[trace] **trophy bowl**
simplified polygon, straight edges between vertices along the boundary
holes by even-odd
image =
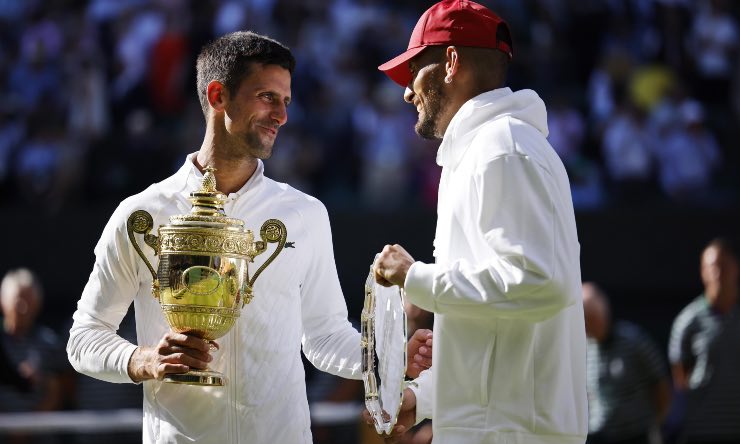
[[[128,217],[127,228],[129,238],[138,254],[143,259],[152,275],[152,294],[158,299],[167,323],[173,331],[195,336],[210,341],[224,336],[233,326],[240,314],[242,307],[250,302],[253,296],[252,288],[257,277],[277,256],[283,249],[287,235],[286,227],[280,220],[270,219],[263,224],[260,233],[262,240],[255,242],[253,232],[244,229],[244,222],[238,219],[226,217],[223,212],[224,195],[217,191],[212,168],[207,168],[201,188],[191,194],[192,209],[190,214],[170,216],[170,224],[158,226],[158,236],[149,233],[153,228],[153,217],[144,210],[136,210]],[[191,370],[186,373],[167,375],[163,381],[196,385],[222,386],[226,383],[224,375],[212,370]],[[276,249],[250,279],[249,267],[254,257],[266,251],[268,243],[278,243]],[[145,242],[160,259],[156,271],[144,254],[134,234],[143,234]]]

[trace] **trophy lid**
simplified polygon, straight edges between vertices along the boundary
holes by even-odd
[[[211,166],[206,166],[200,189],[190,193],[190,201],[193,205],[189,214],[175,215],[170,217],[171,224],[181,226],[210,226],[223,227],[229,229],[241,229],[244,224],[243,220],[227,217],[224,212],[224,206],[227,196],[216,189],[216,179],[214,173],[217,170]]]

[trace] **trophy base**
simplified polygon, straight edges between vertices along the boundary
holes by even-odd
[[[169,374],[163,378],[164,382],[183,384],[206,386],[224,386],[226,383],[226,379],[224,375],[218,372],[207,370],[191,370],[187,372],[179,374]]]

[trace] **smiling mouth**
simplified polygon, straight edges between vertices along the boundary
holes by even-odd
[[[273,136],[276,136],[277,132],[277,129],[260,125],[260,129],[261,128]]]

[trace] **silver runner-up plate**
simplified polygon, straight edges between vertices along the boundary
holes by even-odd
[[[407,328],[402,293],[398,286],[384,287],[376,283],[372,267],[365,283],[365,297],[361,320],[362,373],[365,391],[365,406],[374,419],[375,428],[378,434],[389,434],[396,423],[402,401],[406,363]]]

